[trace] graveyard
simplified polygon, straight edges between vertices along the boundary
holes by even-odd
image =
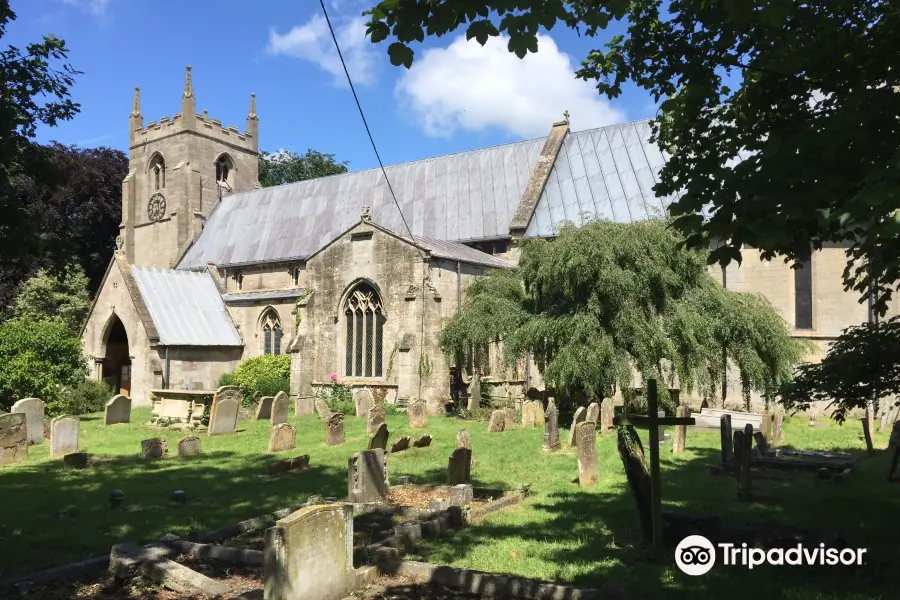
[[[49,440],[28,447],[27,461],[0,470],[4,519],[0,530],[1,580],[110,553],[111,546],[152,543],[169,533],[187,555],[193,541],[217,542],[261,556],[273,522],[249,532],[214,533],[232,524],[270,514],[285,521],[317,506],[335,507],[349,499],[354,505],[352,548],[356,568],[378,563],[404,526],[420,532],[400,545],[410,570],[424,563],[536,579],[595,590],[604,598],[681,597],[696,592],[739,598],[768,597],[777,591],[789,598],[890,598],[890,565],[899,557],[889,521],[899,506],[895,486],[886,481],[890,457],[887,431],[874,434],[875,456],[867,457],[858,422],[842,426],[821,419],[811,427],[806,417],[784,418],[778,447],[784,452],[813,450],[852,454],[858,458],[849,477],[823,479],[813,470],[786,477],[763,476],[755,463],[752,499],[739,501],[736,478],[721,473],[722,436],[718,429],[688,427],[682,453],[672,454],[674,427],[668,426],[659,448],[662,512],[689,516],[785,527],[841,536],[850,547],[868,548],[868,564],[850,577],[832,568],[717,570],[702,578],[685,577],[668,559],[656,560],[641,539],[640,525],[617,448],[616,430],[592,432],[594,421],[582,421],[574,438],[569,436],[570,415],[562,415],[557,435],[525,409],[526,428],[514,411],[495,411],[490,422],[431,416],[422,424],[417,416],[389,411],[381,428],[351,414],[344,417],[341,442],[330,433],[334,415],[327,422],[317,415],[285,417],[295,430],[293,444],[286,443],[270,419],[239,419],[233,434],[197,436],[196,446],[180,457],[178,441],[190,433],[150,426],[150,409],[134,409],[129,422],[105,425],[103,414],[84,415],[79,420],[78,450],[87,453],[86,466],[50,454]],[[178,560],[202,573],[250,588],[263,586],[262,566],[224,567],[196,557]],[[58,586],[38,587],[31,592],[49,598],[100,587],[95,577]],[[580,478],[577,444],[594,438],[596,447],[596,477]],[[378,467],[388,464],[386,480],[370,486],[354,479],[370,458]],[[465,481],[468,474],[473,496],[460,500],[453,485]],[[401,576],[380,585],[404,587],[409,581]],[[120,506],[110,507],[112,490],[121,490]],[[637,429],[645,449],[650,439],[646,429]],[[153,599],[188,596],[115,596]],[[465,513],[451,512],[463,504]]]

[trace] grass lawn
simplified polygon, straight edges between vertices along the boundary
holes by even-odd
[[[900,597],[893,583],[900,552],[894,518],[900,507],[900,487],[885,482],[890,457],[886,452],[864,459],[844,484],[815,480],[812,475],[788,482],[754,481],[761,502],[737,503],[734,479],[709,476],[708,466],[718,461],[718,431],[689,431],[685,454],[675,457],[663,446],[663,510],[690,514],[730,516],[743,520],[780,522],[841,533],[851,546],[868,548],[866,567],[825,567],[715,568],[705,576],[692,578],[679,573],[670,552],[660,564],[650,561],[638,542],[638,520],[611,434],[598,439],[601,482],[589,492],[578,488],[575,453],[568,447],[554,454],[541,453],[542,430],[534,429],[487,434],[487,423],[431,417],[427,432],[435,437],[431,447],[411,450],[390,457],[390,476],[411,475],[421,482],[444,483],[447,460],[461,426],[470,429],[475,463],[471,474],[477,484],[508,487],[530,481],[534,494],[521,505],[499,513],[477,526],[428,542],[421,551],[429,561],[461,567],[573,582],[579,585],[623,589],[629,598],[695,598],[699,592],[711,598],[850,599]],[[103,461],[87,470],[72,470],[48,458],[48,443],[31,448],[28,464],[0,471],[0,577],[36,570],[107,552],[110,546],[122,540],[149,541],[167,532],[185,535],[191,527],[213,528],[306,500],[310,494],[345,497],[347,457],[368,445],[363,419],[346,418],[346,444],[334,447],[324,446],[325,426],[317,417],[290,420],[297,428],[297,449],[282,456],[311,454],[311,469],[303,474],[266,480],[268,422],[240,421],[238,434],[210,438],[202,434],[203,456],[186,459],[177,458],[177,441],[182,434],[146,428],[150,409],[134,411],[132,423],[104,428],[100,415],[82,417],[81,447]],[[858,451],[864,448],[859,423],[811,428],[798,419],[785,421],[784,444],[803,449]],[[167,436],[171,457],[157,462],[139,459],[141,438]],[[387,416],[391,437],[423,433],[408,427],[406,416]],[[106,502],[109,490],[120,487],[126,494],[126,509],[111,510]],[[197,499],[187,506],[169,506],[169,494],[181,488]],[[887,433],[876,435],[876,445],[886,447]],[[56,518],[60,509],[69,510],[67,518]]]

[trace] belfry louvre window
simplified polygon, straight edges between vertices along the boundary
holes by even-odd
[[[345,370],[346,376],[357,377],[382,377],[383,351],[383,332],[385,319],[379,294],[368,284],[359,284],[349,295],[344,306],[346,345]]]
[[[797,265],[794,271],[795,311],[795,329],[813,329],[812,301],[812,274],[810,261],[806,261],[805,263]]]
[[[263,347],[263,353],[268,354],[277,355],[281,354],[282,330],[278,316],[274,309],[269,309],[264,315],[262,319]]]

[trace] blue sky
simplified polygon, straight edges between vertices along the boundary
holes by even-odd
[[[134,86],[140,86],[144,124],[179,112],[185,65],[191,65],[198,111],[244,130],[251,92],[256,92],[262,150],[284,149],[303,152],[308,148],[335,154],[356,170],[377,165],[316,0],[261,0],[255,3],[233,0],[11,0],[17,16],[2,42],[21,47],[48,32],[67,40],[71,64],[80,71],[72,97],[81,104],[81,112],[73,121],[39,131],[39,141],[57,140],[67,144],[114,147],[127,152],[127,127]],[[359,14],[375,0],[328,0],[327,6],[382,158],[388,164],[547,135],[552,122],[569,109],[573,130],[653,116],[654,107],[648,94],[632,87],[612,103],[600,98],[590,84],[574,79],[574,71],[590,49],[601,46],[605,38],[585,39],[562,27],[540,38],[538,53],[521,61],[506,51],[504,41],[494,40],[485,47],[463,41],[462,33],[431,39],[415,47],[417,59],[411,71],[390,65],[385,44],[373,45],[364,36],[364,20]]]

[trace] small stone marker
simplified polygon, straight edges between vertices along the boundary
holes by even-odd
[[[304,417],[313,415],[315,411],[314,403],[314,399],[306,397],[307,398],[297,398],[295,401],[295,417]]]
[[[344,432],[344,415],[341,413],[335,413],[328,420],[326,428],[326,445],[338,445],[343,444],[345,439]]]
[[[576,425],[577,464],[578,462],[579,483],[581,487],[590,487],[597,484],[599,480],[599,468],[596,447],[596,422],[590,421],[585,421]]]
[[[276,522],[275,526],[266,531],[264,566],[264,599],[269,600],[298,600],[302,599],[329,600],[339,600],[357,585],[353,563],[353,508],[349,503],[307,506]]]
[[[459,484],[451,487],[450,504],[454,506],[464,506],[472,504],[474,497],[472,484]]]
[[[242,394],[237,386],[222,386],[216,391],[211,406],[209,423],[207,432],[209,436],[231,434],[235,432],[242,399]]]
[[[584,420],[589,421],[599,422],[600,414],[600,404],[596,402],[593,402],[588,405],[586,412]]]
[[[284,391],[280,391],[274,398],[272,404],[271,418],[272,426],[288,422],[289,410],[289,396]]]
[[[83,469],[88,467],[89,463],[89,455],[85,452],[69,453],[63,457],[63,461],[67,466],[78,469]]]
[[[287,423],[277,423],[271,429],[268,452],[274,453],[295,449],[296,429]]]
[[[354,453],[348,461],[348,498],[350,502],[361,503],[377,501],[387,495],[390,491],[388,471],[388,454],[381,448]]]
[[[723,467],[728,468],[734,463],[734,455],[735,449],[733,445],[733,437],[731,421],[731,414],[723,414],[720,418],[720,432],[721,454],[721,462]]]
[[[451,455],[449,459],[448,470],[448,481],[451,486],[470,482],[471,459],[472,455],[470,448],[458,447]]]
[[[105,404],[104,425],[110,425],[124,423],[129,423],[130,421],[132,403],[130,398],[121,394],[115,396]]]
[[[269,396],[261,397],[256,406],[256,411],[254,416],[255,420],[267,420],[271,419],[272,413],[272,404],[275,397]]]
[[[687,429],[687,425],[685,424],[675,426],[672,449],[672,453],[680,453],[684,452]],[[679,405],[676,411],[676,416],[679,418],[690,418],[690,410],[688,406],[684,405]]]
[[[534,406],[531,401],[525,401],[522,406],[522,428],[533,428],[535,424],[535,417]]]
[[[783,413],[779,412],[775,414],[773,422],[773,426],[772,441],[779,441],[781,440],[783,417]]]
[[[25,398],[14,403],[10,411],[12,414],[21,413],[26,415],[26,435],[28,444],[42,444],[44,437],[44,431],[43,427],[45,410],[45,403],[41,400],[37,398]]]
[[[572,424],[569,433],[568,442],[569,446],[574,446],[576,442],[575,431],[578,424],[587,420],[587,408],[581,406],[576,409],[574,414]]]
[[[374,398],[370,389],[368,388],[364,388],[354,392],[355,411],[356,417],[367,418],[370,410],[374,404]]]
[[[768,444],[766,439],[761,431],[753,433],[753,438],[756,442],[756,446],[758,450],[760,457],[766,457],[768,453]]]
[[[394,441],[391,446],[390,451],[392,453],[404,451],[408,449],[410,444],[410,440],[409,436],[401,436]]]
[[[372,436],[384,422],[385,424],[385,415],[384,408],[380,405],[373,405],[369,412],[369,416],[367,422],[367,433]]]
[[[467,428],[462,429],[458,430],[457,437],[457,447],[460,448],[472,449],[469,432]]]
[[[167,441],[165,438],[149,438],[141,441],[141,457],[145,459],[156,459],[164,457],[168,454]]]
[[[409,424],[411,428],[426,428],[428,424],[427,406],[425,401],[421,400],[417,400],[410,404],[407,409],[409,420]]]
[[[561,446],[558,428],[558,411],[552,398],[548,400],[548,404],[545,414],[544,412],[545,421],[544,436],[542,450],[548,452],[558,450]]]
[[[326,422],[330,419],[333,414],[329,408],[328,408],[327,404],[323,398],[320,397],[315,399],[315,408],[319,415],[322,420]]]
[[[516,421],[516,412],[514,408],[510,407],[507,407],[503,409],[505,417],[504,430],[510,430],[514,428]]]
[[[62,456],[79,451],[79,445],[80,423],[78,418],[73,416],[61,416],[52,419],[51,424],[50,447],[50,456],[55,457]]]
[[[545,425],[544,409],[542,401],[533,401],[533,407],[534,414],[535,426],[542,427]]]
[[[413,447],[420,448],[430,446],[433,439],[431,435],[426,435],[418,436],[413,442]]]
[[[195,436],[188,436],[179,440],[177,447],[178,455],[180,457],[186,457],[200,455],[201,453],[201,441],[199,437]]]
[[[377,449],[386,450],[386,448],[389,432],[386,423],[382,423],[370,441],[368,449],[370,450]]]
[[[600,430],[601,434],[614,430],[615,426],[615,403],[613,398],[605,398],[600,404]]]
[[[492,412],[489,423],[488,432],[496,433],[504,431],[505,421],[505,415],[504,411],[500,410],[496,410]]]
[[[0,415],[0,466],[4,466],[27,461],[28,454],[27,435],[27,422],[25,413],[13,413],[11,414]]]

